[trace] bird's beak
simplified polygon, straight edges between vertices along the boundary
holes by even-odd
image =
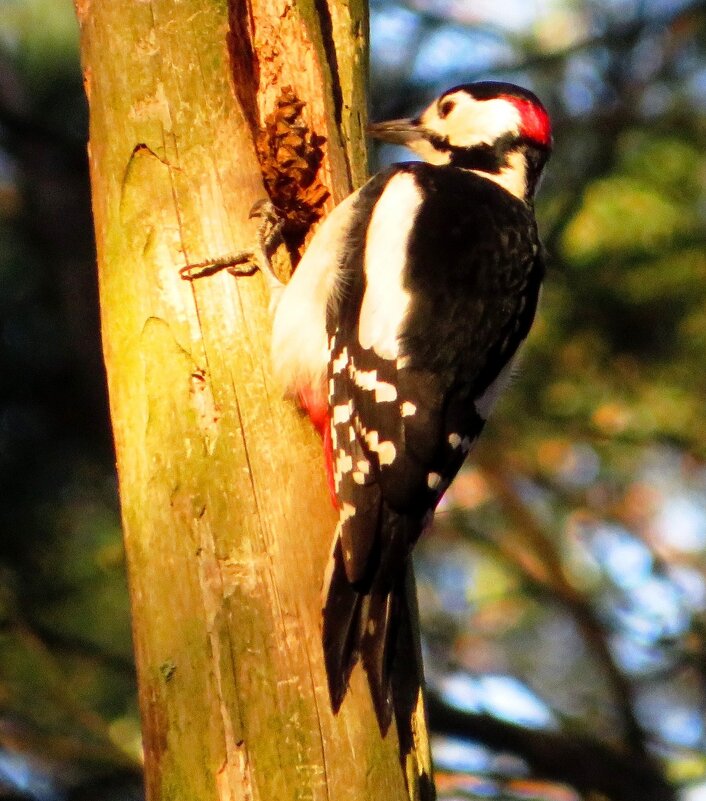
[[[370,136],[389,143],[410,146],[422,139],[428,139],[429,133],[421,124],[419,120],[415,119],[399,119],[390,121],[378,123],[373,123],[368,126],[367,131]]]

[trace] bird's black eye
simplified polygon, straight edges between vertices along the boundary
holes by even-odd
[[[450,112],[454,109],[455,105],[455,101],[449,99],[442,102],[439,107],[438,111],[439,115],[442,119],[447,117]]]

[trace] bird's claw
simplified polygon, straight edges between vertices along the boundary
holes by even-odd
[[[224,270],[235,276],[251,276],[259,269],[266,279],[271,291],[281,290],[283,284],[277,277],[272,266],[271,259],[277,249],[283,242],[282,233],[284,226],[284,220],[277,212],[274,205],[268,197],[257,201],[250,210],[249,219],[261,218],[257,233],[257,248],[194,264],[189,264],[178,271],[182,279],[190,281],[213,275]]]
[[[284,226],[284,219],[278,214],[273,202],[266,197],[257,201],[250,210],[249,215],[250,219],[258,218],[262,221],[258,227],[258,240],[261,251],[267,256],[268,261],[283,241],[282,234]]]

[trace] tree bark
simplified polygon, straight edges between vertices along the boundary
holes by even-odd
[[[326,138],[317,177],[337,202],[366,176],[363,139],[366,24],[363,0],[198,0],[111,1],[77,0],[85,83],[90,106],[90,157],[103,333],[132,602],[148,799],[319,799],[387,801],[431,797],[429,754],[421,700],[412,715],[413,746],[402,765],[395,727],[382,739],[361,670],[357,667],[340,714],[331,713],[320,641],[320,591],[335,520],[327,495],[319,443],[312,429],[270,379],[268,296],[261,276],[234,278],[224,273],[191,283],[179,279],[180,267],[251,246],[256,232],[247,212],[265,193],[262,176],[277,160],[261,135],[258,161],[256,135],[289,90],[306,104],[299,114],[309,130]]]

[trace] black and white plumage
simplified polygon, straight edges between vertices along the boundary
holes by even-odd
[[[275,313],[272,350],[275,369],[289,389],[303,397],[313,419],[321,419],[340,514],[324,588],[323,640],[332,704],[337,710],[345,694],[351,671],[359,656],[365,668],[381,728],[387,729],[392,713],[390,680],[398,623],[406,611],[404,579],[411,550],[477,438],[500,391],[508,381],[512,363],[533,322],[544,268],[533,210],[534,191],[551,146],[550,121],[541,103],[532,93],[507,83],[488,82],[455,87],[440,97],[418,119],[372,125],[371,134],[415,149],[426,161],[398,164],[380,173],[339,205],[319,227],[289,284],[283,290]]]

